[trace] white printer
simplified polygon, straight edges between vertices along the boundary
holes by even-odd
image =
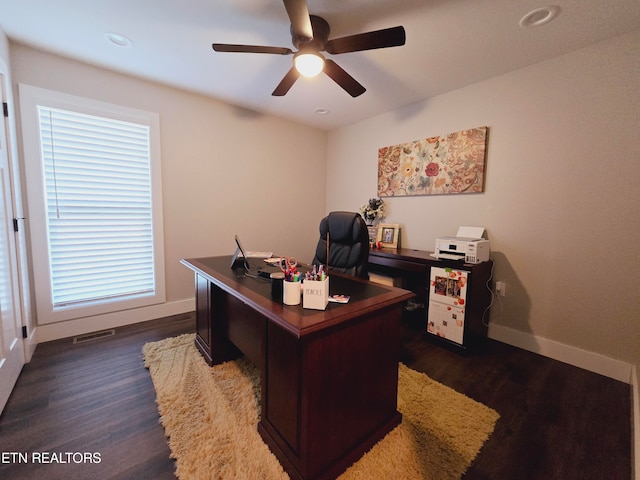
[[[485,228],[481,227],[476,227],[460,226],[455,237],[441,237],[436,239],[434,252],[432,256],[439,259],[462,260],[466,263],[475,264],[489,260],[490,250],[489,240],[483,238]]]

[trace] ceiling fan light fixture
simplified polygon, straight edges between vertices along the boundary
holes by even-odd
[[[314,77],[323,71],[325,63],[324,57],[320,53],[298,52],[294,57],[294,64],[298,72],[305,77]]]

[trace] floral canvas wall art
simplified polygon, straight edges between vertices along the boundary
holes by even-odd
[[[471,129],[387,147],[380,148],[378,152],[378,197],[448,194],[479,193],[484,191],[484,179],[487,133],[487,126]]]

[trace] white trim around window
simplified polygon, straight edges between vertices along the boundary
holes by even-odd
[[[159,126],[158,114],[83,98],[22,84],[19,87],[31,252],[38,321],[40,325],[165,303],[164,261]],[[85,153],[78,131],[86,125],[89,129],[90,143],[104,146],[105,157],[101,158],[101,146]],[[82,246],[70,248],[84,253],[66,256],[65,238],[72,238]],[[108,202],[91,192],[104,188]],[[86,290],[86,296],[69,294],[72,289]],[[135,277],[138,270],[146,277],[139,281]],[[93,167],[90,156],[99,156]],[[97,261],[83,262],[82,255]],[[115,189],[109,186],[114,182],[118,183]],[[118,243],[118,236],[125,240]],[[104,212],[99,211],[104,203]]]

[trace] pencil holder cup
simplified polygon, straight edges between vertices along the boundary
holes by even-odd
[[[303,308],[310,309],[325,310],[328,304],[329,290],[329,277],[326,277],[325,280],[320,280],[316,281],[312,280],[305,280],[303,283]]]
[[[283,285],[283,303],[287,305],[299,305],[301,301],[301,282],[289,281],[284,280]]]

